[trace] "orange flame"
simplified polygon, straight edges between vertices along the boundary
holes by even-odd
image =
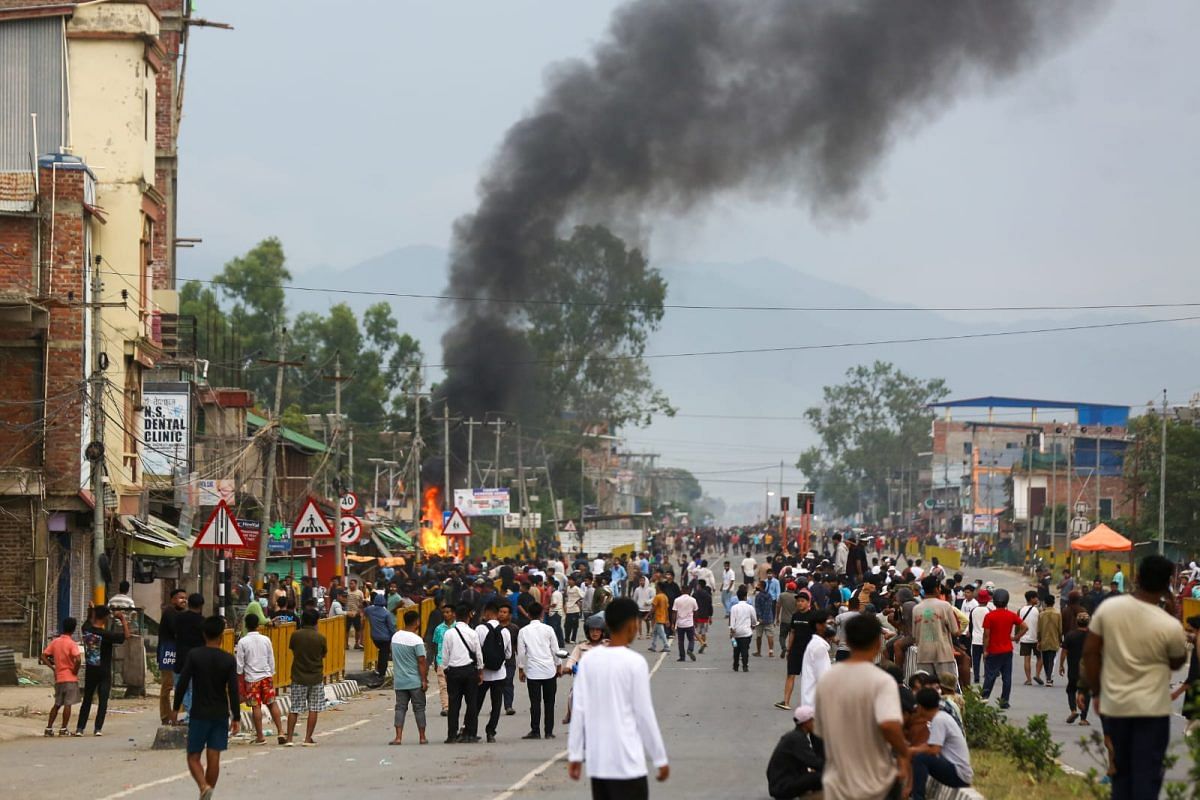
[[[445,556],[448,552],[448,543],[446,538],[442,533],[441,490],[435,486],[431,486],[424,489],[421,516],[420,539],[422,548],[427,555]]]

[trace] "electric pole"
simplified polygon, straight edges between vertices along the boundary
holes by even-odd
[[[341,535],[341,498],[345,487],[342,481],[341,446],[340,436],[342,424],[342,412],[341,408],[342,384],[352,378],[342,375],[340,364],[340,351],[336,351],[334,376],[324,375],[324,379],[333,381],[335,390],[335,419],[332,440],[335,447],[334,462],[335,466],[334,487],[335,492],[334,515],[334,555],[335,559],[334,576],[341,578],[344,574],[344,562]],[[352,431],[351,429],[350,459],[352,475],[353,458]]]
[[[495,428],[495,458],[493,464],[493,488],[498,488],[500,463],[501,429],[507,424],[504,419],[498,419],[485,423]]]
[[[91,377],[92,433],[92,443],[88,448],[88,456],[92,463],[93,525],[92,580],[93,595],[92,599],[95,606],[103,605],[106,600],[106,586],[102,575],[101,565],[104,555],[105,522],[103,481],[104,465],[104,439],[105,425],[103,403],[104,376],[103,367],[107,361],[107,354],[102,354],[101,319],[101,304],[102,283],[100,277],[101,256],[96,255],[92,269],[90,290],[91,322],[91,356],[93,360]]]
[[[1167,391],[1164,387],[1162,406],[1160,467],[1158,525],[1159,529],[1158,544],[1158,554],[1163,556],[1165,549],[1165,503],[1167,456]]]
[[[256,586],[261,591],[264,585],[268,547],[268,529],[273,513],[274,490],[280,419],[284,385],[285,366],[302,366],[303,360],[290,362],[286,360],[286,328],[280,326],[278,330],[278,360],[259,359],[259,363],[276,365],[275,395],[271,419],[268,423],[267,430],[269,438],[267,453],[266,475],[262,519],[260,526],[256,567]]]
[[[473,458],[473,433],[476,426],[484,424],[482,421],[477,421],[471,416],[465,423],[468,427],[468,441],[467,464],[467,470],[464,488],[469,489],[473,488],[472,480]]]

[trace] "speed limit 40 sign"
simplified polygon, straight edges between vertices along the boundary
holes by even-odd
[[[345,492],[339,499],[339,505],[343,514],[350,514],[358,508],[358,496],[353,492]]]

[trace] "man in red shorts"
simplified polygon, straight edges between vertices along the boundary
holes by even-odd
[[[249,614],[245,619],[246,632],[238,642],[235,649],[240,696],[252,704],[252,715],[256,736],[254,744],[262,744],[266,741],[263,730],[262,707],[268,708],[280,746],[286,744],[287,739],[282,733],[282,725],[273,684],[273,676],[275,672],[275,661],[270,640],[258,631],[259,619]]]

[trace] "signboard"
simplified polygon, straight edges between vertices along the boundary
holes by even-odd
[[[524,515],[524,522],[521,514],[508,513],[504,515],[503,523],[503,527],[508,528],[537,528],[541,526],[542,522],[542,516],[540,512],[532,512]]]
[[[577,528],[573,520],[568,520],[565,526],[562,528],[563,532],[569,533],[573,533],[577,532]]]
[[[190,390],[188,383],[147,383],[143,389],[142,430],[142,446],[141,461],[144,474],[152,476],[173,476],[179,469],[188,470],[191,444]]]
[[[246,542],[227,504],[221,501],[215,509],[202,529],[200,535],[193,544],[193,548],[208,548],[217,549],[246,547]]]
[[[343,544],[353,544],[359,541],[362,535],[363,528],[361,520],[353,516],[345,516],[340,519],[341,533],[341,540]]]
[[[505,488],[482,488],[480,489],[455,489],[454,494],[454,505],[465,517],[486,516],[502,516],[510,512],[509,490]]]
[[[445,525],[442,532],[444,536],[467,536],[471,535],[471,531],[461,511],[456,507]]]
[[[350,514],[358,508],[358,496],[353,492],[346,492],[339,498],[339,505],[343,514]]]
[[[998,519],[996,515],[982,514],[964,514],[962,518],[962,529],[964,533],[987,534],[993,534],[998,532]]]
[[[1090,507],[1088,503],[1084,501],[1077,501],[1074,505],[1074,509],[1076,517],[1083,517],[1087,515],[1090,509]]]
[[[290,526],[286,526],[280,521],[275,521],[268,529],[268,553],[278,553],[289,552],[291,545],[291,530]]]
[[[235,500],[235,481],[231,479],[207,479],[197,481],[197,505],[204,506],[214,506],[220,503],[233,504]]]
[[[293,526],[293,539],[325,539],[334,537],[332,527],[321,512],[315,500],[310,497],[306,502]]]
[[[1076,516],[1071,520],[1070,533],[1075,536],[1080,536],[1086,534],[1089,530],[1091,525],[1090,518],[1083,516]]]
[[[250,560],[256,560],[261,532],[261,526],[259,521],[239,518],[235,520],[245,542],[245,547],[233,549],[232,555],[233,559]]]

